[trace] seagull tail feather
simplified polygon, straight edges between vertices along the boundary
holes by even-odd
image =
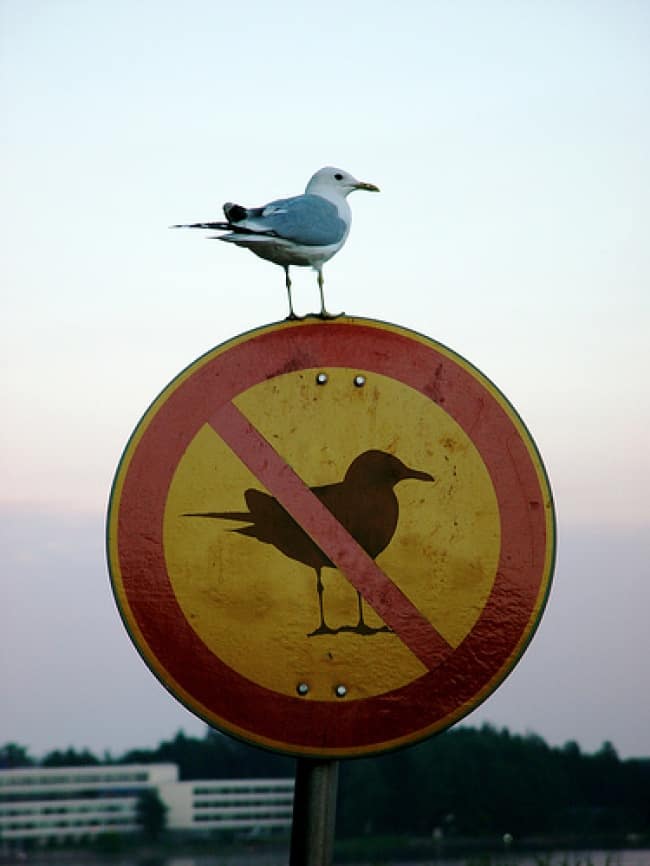
[[[170,228],[189,228],[193,229],[198,228],[206,230],[221,231],[226,231],[231,234],[225,235],[217,235],[209,236],[209,239],[216,239],[234,242],[236,243],[240,238],[245,237],[257,240],[262,240],[269,237],[278,237],[275,231],[261,231],[226,222],[203,222],[201,223],[172,225]]]
[[[226,222],[220,221],[218,222],[202,222],[190,224],[179,224],[170,226],[170,228],[197,228],[215,230],[234,230],[234,227]]]

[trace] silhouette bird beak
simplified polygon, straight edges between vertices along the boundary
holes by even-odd
[[[408,468],[408,473],[403,477],[406,479],[417,479],[417,480],[433,482],[436,481],[434,477],[428,473],[421,471],[413,469]]]
[[[355,184],[354,189],[379,192],[379,188],[375,185],[370,183],[360,181]]]

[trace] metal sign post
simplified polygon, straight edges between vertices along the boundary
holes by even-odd
[[[331,866],[335,831],[336,807],[339,761],[300,758],[297,762],[291,843],[290,866]]]

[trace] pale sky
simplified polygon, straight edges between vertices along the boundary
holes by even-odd
[[[219,218],[226,199],[252,205],[301,192],[313,171],[336,164],[381,188],[381,195],[352,195],[353,226],[346,248],[324,268],[328,307],[416,329],[454,349],[488,375],[516,406],[541,450],[558,505],[559,546],[555,585],[539,631],[515,672],[466,722],[487,721],[593,749],[609,738],[623,755],[650,755],[649,508],[650,243],[650,6],[644,2],[468,2],[224,4],[210,1],[0,0],[0,230],[3,238],[1,331],[3,424],[0,454],[2,529],[0,642],[2,672],[0,741],[20,741],[37,753],[70,745],[117,751],[205,728],[167,694],[139,660],[115,611],[103,558],[103,522],[112,477],[127,438],[152,399],[184,367],[215,344],[287,315],[282,270],[246,252],[166,228],[173,223]],[[300,313],[318,308],[316,281],[310,270],[294,270],[295,302]]]

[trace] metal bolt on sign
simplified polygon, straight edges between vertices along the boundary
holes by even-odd
[[[298,758],[291,866],[325,866],[331,862],[338,761],[408,746],[454,725],[491,694],[517,663],[537,628],[550,590],[555,554],[553,497],[542,461],[528,430],[506,397],[473,365],[436,341],[398,326],[366,319],[343,317],[327,320],[309,318],[265,326],[217,346],[181,372],[149,407],[126,446],[112,487],[107,524],[108,561],[114,595],[125,625],[142,658],[166,688],[197,716],[229,735]]]

